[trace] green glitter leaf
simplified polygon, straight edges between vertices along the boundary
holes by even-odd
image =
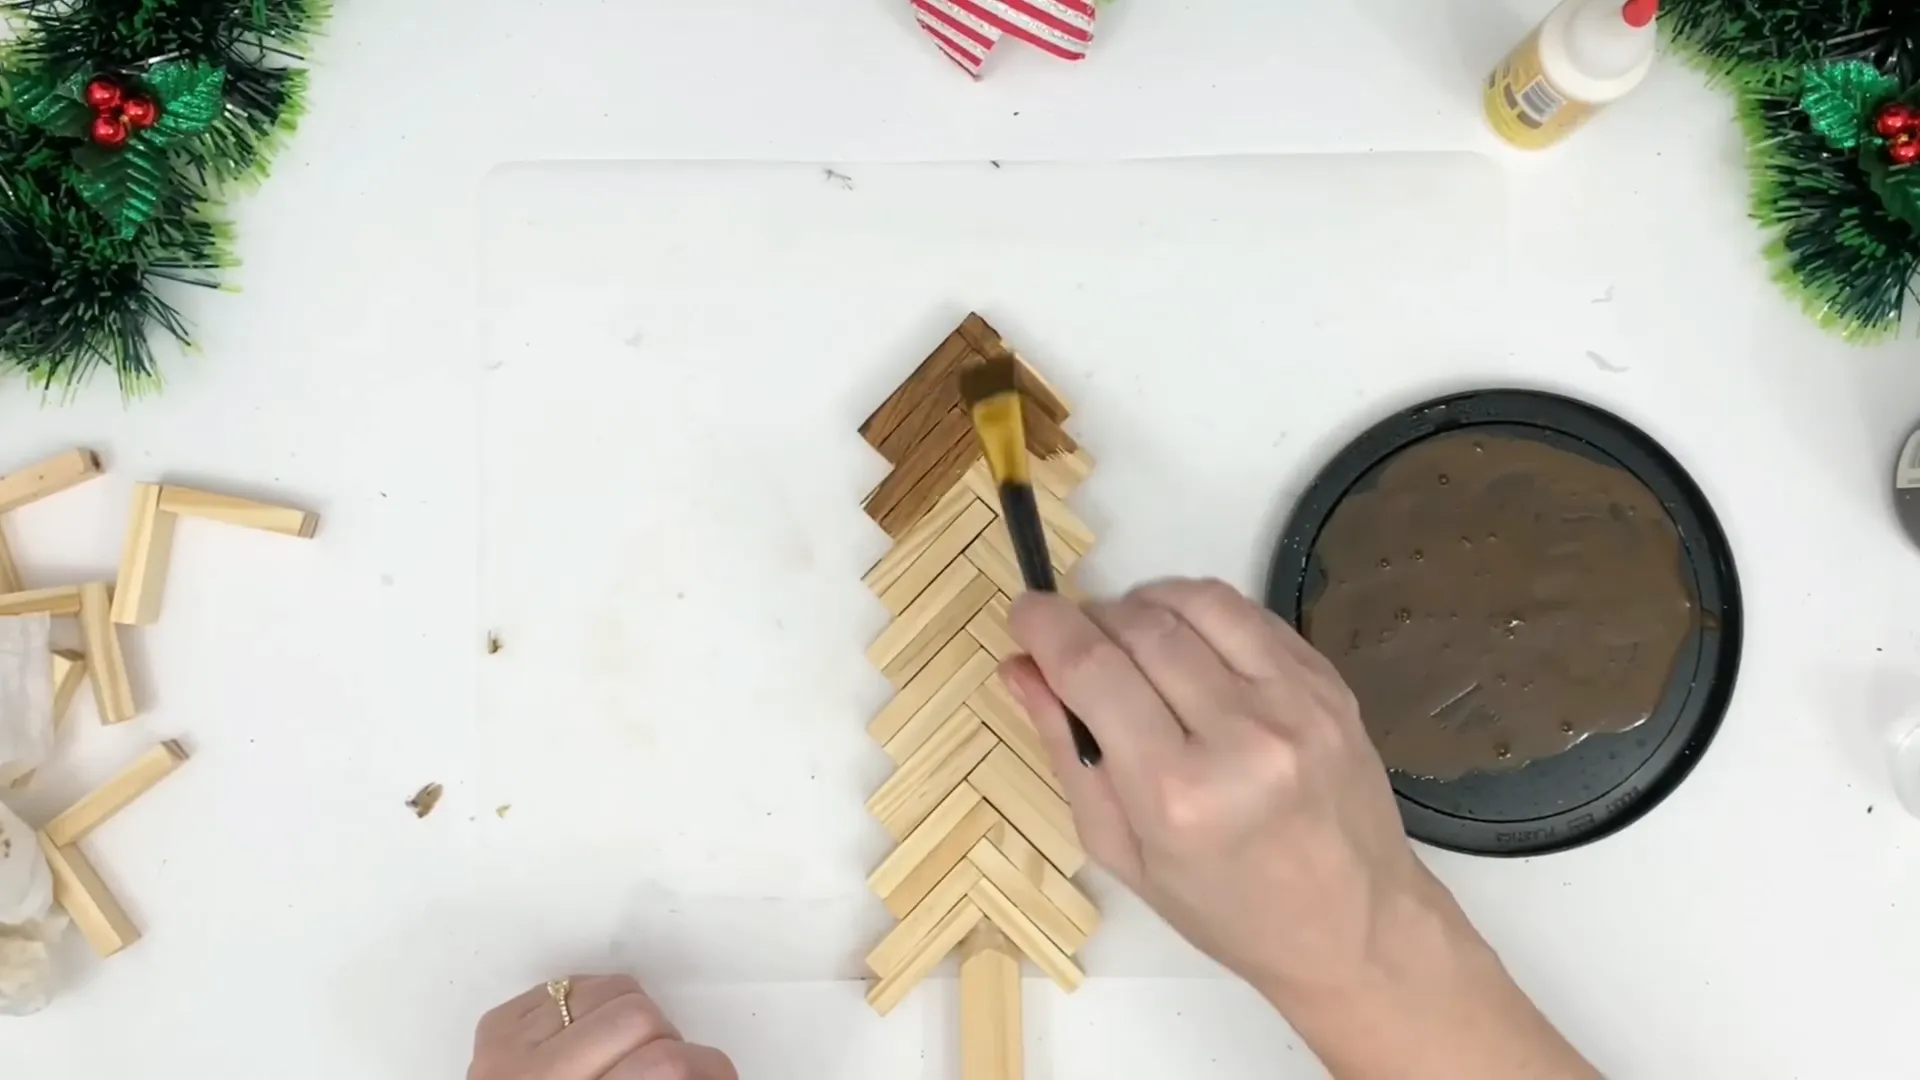
[[[1920,231],[1920,166],[1896,166],[1884,159],[1884,151],[1877,147],[1870,147],[1863,152],[1862,167],[1872,188],[1880,197],[1888,213],[1915,229]]]
[[[11,84],[15,104],[29,124],[60,135],[77,137],[85,134],[94,116],[82,99],[89,77],[83,72],[78,72],[63,80],[56,80],[44,74],[30,73],[16,77]]]
[[[147,73],[143,81],[160,105],[160,113],[153,131],[164,143],[198,135],[208,130],[221,115],[225,105],[223,94],[226,73],[220,67],[201,63],[169,62],[156,65]]]
[[[104,216],[120,238],[130,240],[141,226],[153,218],[172,182],[163,146],[147,132],[138,132],[121,148],[110,150],[92,146],[77,147],[73,155],[77,170],[73,185],[84,201]]]
[[[1857,148],[1873,134],[1873,113],[1878,106],[1896,96],[1900,88],[1898,80],[1861,61],[1845,61],[1808,68],[1804,78],[1800,106],[1809,118],[1813,129],[1837,149],[1848,150]]]

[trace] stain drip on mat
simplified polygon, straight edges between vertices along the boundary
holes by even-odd
[[[1630,473],[1537,441],[1467,432],[1427,439],[1391,458],[1372,487],[1351,493],[1330,517],[1315,546],[1325,585],[1305,615],[1306,636],[1334,662],[1357,695],[1368,729],[1390,770],[1446,781],[1473,771],[1502,772],[1563,752],[1593,734],[1626,731],[1644,722],[1662,699],[1682,646],[1696,627],[1697,613],[1684,577],[1678,531],[1652,491]]]

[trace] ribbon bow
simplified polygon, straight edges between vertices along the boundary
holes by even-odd
[[[1085,57],[1091,45],[1096,12],[1092,0],[911,0],[921,27],[931,36],[938,48],[973,77],[978,78],[988,54],[1005,34],[1063,59],[1077,62]]]

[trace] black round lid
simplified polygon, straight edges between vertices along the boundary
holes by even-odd
[[[1438,399],[1394,415],[1356,438],[1319,473],[1296,505],[1275,553],[1267,591],[1267,605],[1298,627],[1325,582],[1315,552],[1320,532],[1344,498],[1373,484],[1389,458],[1430,437],[1471,428],[1491,435],[1532,439],[1629,472],[1654,493],[1673,520],[1682,543],[1683,574],[1701,617],[1683,645],[1665,695],[1646,722],[1624,733],[1591,735],[1572,749],[1508,773],[1471,773],[1449,782],[1389,773],[1408,835],[1436,846],[1469,853],[1505,856],[1540,854],[1579,846],[1615,832],[1646,814],[1684,780],[1709,745],[1732,697],[1741,648],[1742,611],[1736,570],[1728,542],[1706,499],[1683,468],[1644,432],[1611,413],[1565,397],[1532,391],[1500,389],[1471,392]]]

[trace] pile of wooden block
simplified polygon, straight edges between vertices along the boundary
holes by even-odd
[[[317,516],[299,510],[177,486],[136,484],[130,524],[117,581],[34,589],[25,587],[0,525],[0,617],[43,615],[78,619],[84,652],[54,651],[51,656],[55,726],[62,725],[82,682],[89,682],[101,722],[118,725],[135,719],[141,711],[122,653],[118,626],[151,626],[160,616],[175,525],[179,517],[195,517],[307,538],[314,536]],[[111,956],[138,940],[139,933],[78,846],[83,839],[188,759],[179,742],[167,741],[152,748],[114,778],[47,824],[37,837],[55,878],[55,897],[100,956]],[[76,448],[0,477],[0,522],[10,512],[103,475],[100,460],[93,452]],[[16,789],[33,781],[32,771],[12,781]]]

